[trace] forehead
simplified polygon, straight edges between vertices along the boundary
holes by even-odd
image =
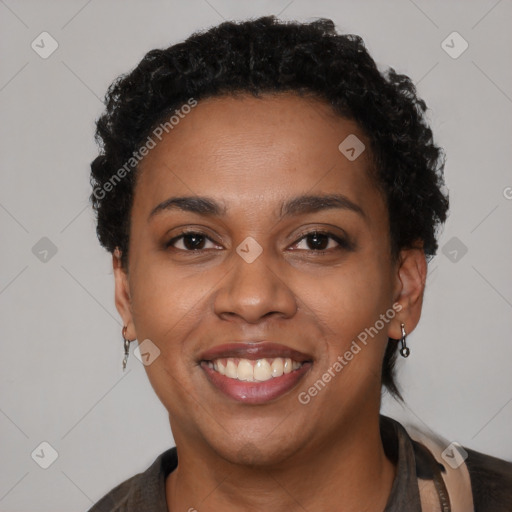
[[[186,114],[182,114],[170,130],[158,139],[154,137],[156,145],[139,165],[134,207],[147,211],[168,197],[179,195],[207,195],[218,199],[221,203],[247,209],[256,207],[264,201],[281,200],[286,197],[307,193],[342,193],[355,202],[374,202],[376,191],[368,171],[370,159],[366,149],[355,159],[346,158],[352,154],[340,151],[339,146],[344,141],[360,143],[356,150],[368,145],[366,137],[355,122],[337,116],[327,104],[320,100],[291,94],[278,94],[256,98],[250,95],[219,97],[202,100]]]

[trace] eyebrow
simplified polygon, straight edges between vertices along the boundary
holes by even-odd
[[[356,213],[367,220],[367,216],[361,207],[342,194],[328,194],[326,195],[304,195],[293,198],[283,203],[280,209],[280,218],[296,215],[307,214],[329,209],[342,209],[351,211]],[[224,216],[226,213],[226,207],[222,205],[212,198],[196,196],[190,196],[186,197],[171,197],[160,203],[149,213],[148,222],[156,215],[165,211],[178,210],[194,213],[205,216]]]

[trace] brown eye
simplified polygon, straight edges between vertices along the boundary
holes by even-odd
[[[176,249],[190,252],[191,251],[204,250],[207,242],[213,243],[207,236],[201,233],[195,232],[183,232],[183,233],[175,237],[169,241],[166,245],[166,247],[172,247]],[[181,247],[176,246],[177,241],[179,246],[181,243]]]
[[[306,236],[305,239],[310,248],[314,250],[324,250],[328,247],[329,243],[329,236],[319,233],[313,233]]]
[[[350,249],[351,244],[346,240],[329,232],[313,231],[303,235],[299,241],[295,243],[295,246],[302,250],[307,250],[320,253],[340,249]],[[304,247],[298,247],[301,243]]]

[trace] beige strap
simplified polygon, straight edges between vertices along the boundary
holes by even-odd
[[[437,491],[436,490],[433,480],[423,479],[418,479],[418,483],[419,491],[420,495],[421,507],[422,512],[442,512]]]
[[[437,434],[427,436],[423,431],[411,425],[404,426],[411,438],[425,446],[432,454],[437,461],[444,466],[447,471],[441,474],[445,483],[449,496],[451,507],[451,512],[474,512],[473,496],[469,471],[465,462],[460,459],[460,465],[453,469],[441,455],[451,443],[443,439]],[[423,498],[427,507],[431,500],[431,488],[427,485],[424,489],[424,497],[422,496],[420,487],[420,497],[423,505]],[[418,482],[424,482],[422,479]],[[430,512],[428,508],[425,509]]]

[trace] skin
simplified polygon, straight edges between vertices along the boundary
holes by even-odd
[[[178,451],[179,466],[166,480],[168,510],[231,511],[291,510],[342,511],[384,510],[396,472],[384,453],[378,426],[381,390],[381,366],[388,337],[401,338],[400,322],[410,334],[419,321],[426,275],[426,261],[421,245],[401,251],[397,262],[391,257],[387,208],[369,173],[369,142],[357,124],[335,115],[324,102],[287,93],[279,95],[224,97],[202,100],[141,162],[132,207],[127,270],[121,264],[118,251],[113,255],[116,306],[124,322],[128,339],[151,340],[162,352],[146,370],[152,386],[169,413],[170,423]],[[296,387],[284,395],[263,405],[249,405],[226,397],[208,381],[197,360],[202,352],[212,347],[237,340],[272,340],[311,355],[314,363]],[[305,406],[298,401],[298,394],[309,389],[350,346],[359,333],[376,322],[395,303],[403,309]],[[364,215],[348,209],[331,209],[279,218],[281,203],[302,194],[342,194],[360,207]],[[226,208],[225,215],[209,216],[178,210],[164,210],[148,219],[153,208],[172,196],[197,196],[213,198]],[[338,149],[339,143],[354,133],[368,148],[352,163]],[[185,227],[204,234],[202,250],[194,254],[183,238],[166,248],[166,244]],[[343,248],[332,238],[319,239],[324,254],[314,253],[319,243],[303,234],[317,229],[352,240],[352,249]],[[264,251],[249,265],[235,249],[250,235]]]

